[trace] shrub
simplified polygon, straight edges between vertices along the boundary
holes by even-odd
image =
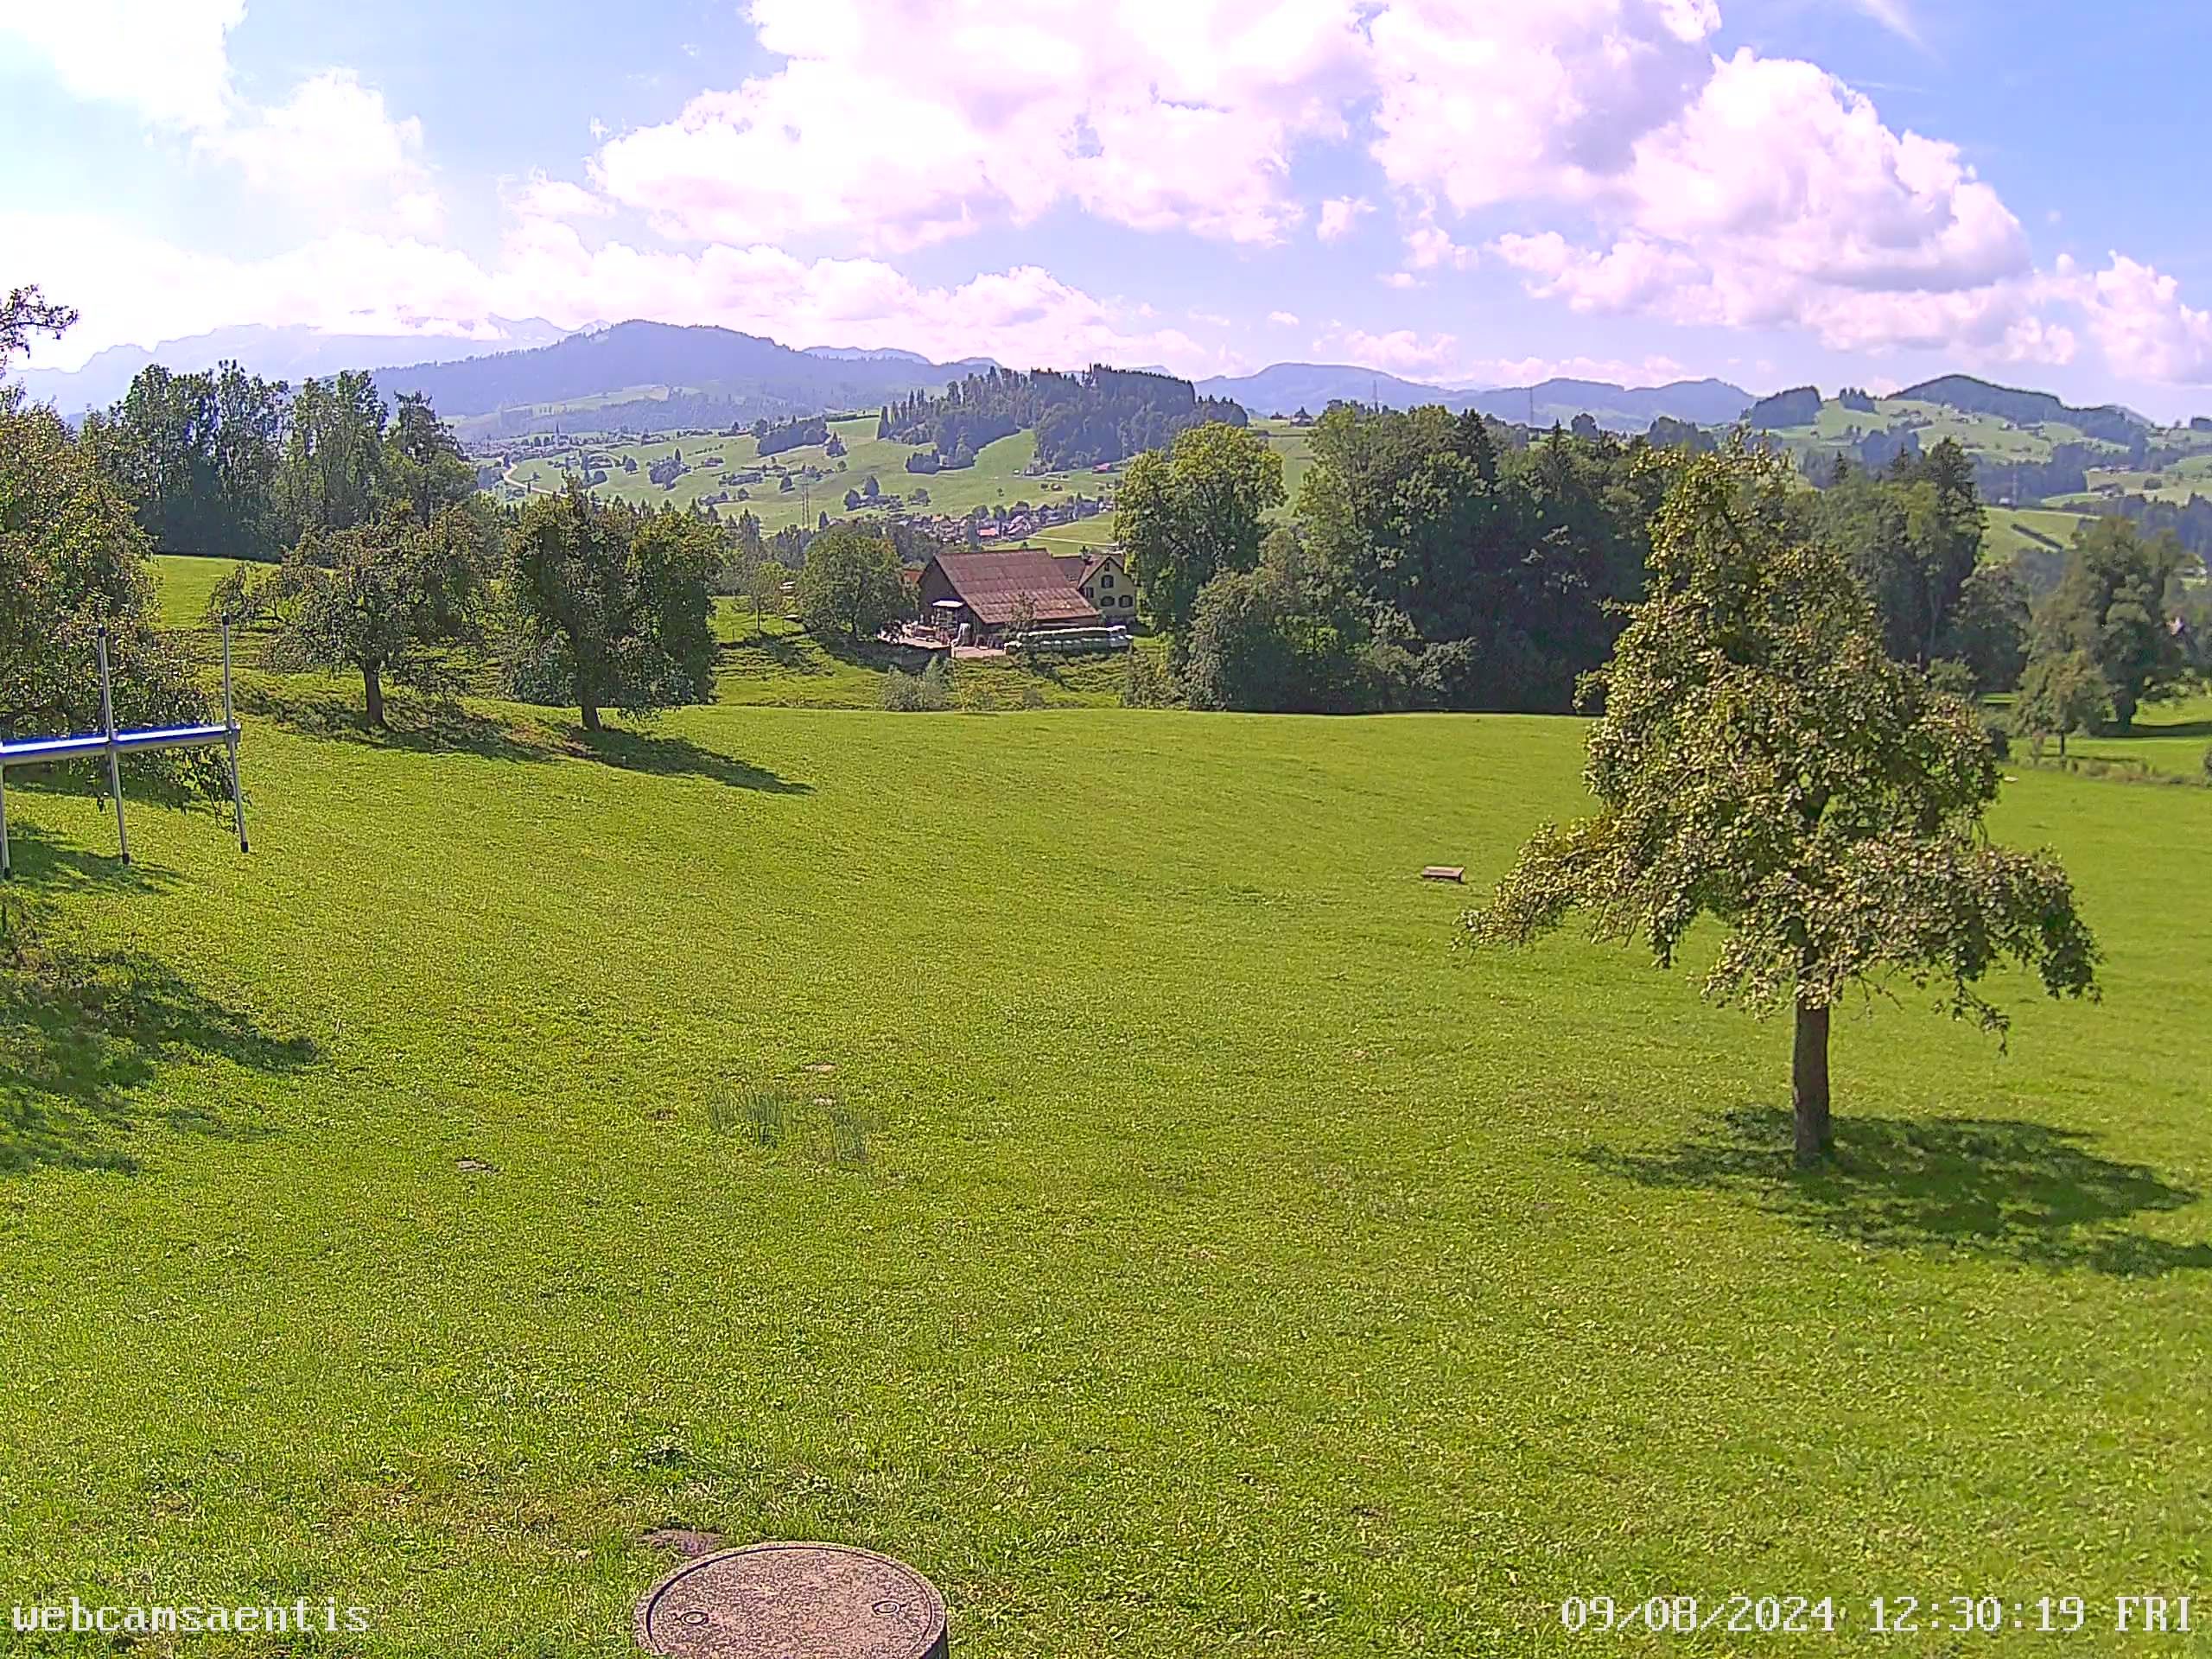
[[[1126,708],[1166,708],[1178,706],[1180,700],[1176,681],[1157,654],[1139,647],[1128,651],[1122,702]]]
[[[951,695],[944,658],[934,658],[920,675],[909,675],[895,669],[887,674],[882,689],[882,707],[893,712],[941,712],[950,706]]]
[[[2208,785],[2212,785],[2212,747],[2208,747],[2202,760],[2202,769],[2205,781]]]

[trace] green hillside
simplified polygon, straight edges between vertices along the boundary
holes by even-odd
[[[609,456],[615,463],[594,493],[654,506],[666,502],[687,509],[704,496],[731,492],[719,479],[725,473],[764,468],[766,480],[746,486],[748,499],[720,505],[717,512],[728,520],[749,509],[767,531],[812,522],[824,511],[833,518],[850,517],[842,498],[874,474],[882,493],[909,497],[917,486],[928,490],[929,502],[913,512],[960,516],[979,506],[1045,502],[1080,493],[1096,498],[1110,494],[1114,476],[1093,472],[1033,474],[1034,432],[1018,432],[983,448],[973,467],[929,474],[909,474],[905,462],[922,447],[874,438],[876,419],[873,415],[831,423],[848,453],[832,459],[823,444],[794,448],[762,459],[753,436],[685,435],[631,442],[590,437],[517,463],[505,473],[511,499],[527,493],[558,490],[569,473],[582,474],[587,456]],[[666,489],[651,482],[647,469],[680,450],[691,467]],[[1085,524],[1057,527],[1065,538],[1106,535]],[[620,468],[624,457],[636,460],[634,473]],[[789,492],[778,487],[785,474],[794,481]],[[696,464],[719,456],[718,467]]]
[[[634,1598],[667,1564],[649,1529],[851,1540],[909,1559],[947,1591],[965,1657],[1551,1654],[1567,1595],[1828,1593],[1862,1633],[1870,1596],[1943,1586],[2018,1598],[2187,1588],[2201,1563],[2200,1497],[2212,1480],[2212,1144],[2203,1122],[2207,794],[2019,770],[1992,829],[2064,855],[2108,955],[2101,1005],[2018,1003],[2009,1052],[1906,1001],[1839,1024],[1840,1170],[1784,1177],[1787,1032],[1700,1004],[1693,980],[1571,938],[1496,960],[1452,949],[1453,918],[1536,823],[1577,809],[1583,725],[1543,718],[1285,719],[1085,709],[932,716],[722,705],[587,740],[559,713],[493,704],[367,742],[318,704],[322,682],[255,679],[245,760],[256,850],[240,858],[216,814],[133,801],[134,869],[111,863],[111,823],[79,799],[11,789],[22,899],[41,912],[37,955],[1,970],[0,1575],[18,1590],[101,1600],[334,1598],[372,1610],[372,1634],[315,1653],[617,1655]],[[2048,1637],[2001,1633],[1974,1652],[2042,1653]],[[1436,861],[1468,866],[1468,889],[1415,880]]]

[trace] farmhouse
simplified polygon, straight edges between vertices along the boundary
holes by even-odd
[[[1108,621],[1133,622],[1135,611],[1135,588],[1118,553],[1109,552],[1054,556],[1066,579]]]
[[[1008,626],[1026,606],[1035,628],[1099,627],[1102,611],[1072,583],[1059,558],[1037,548],[970,553],[944,552],[931,559],[918,575],[917,599],[922,613],[956,632],[964,625],[977,643],[996,644],[1002,640]]]

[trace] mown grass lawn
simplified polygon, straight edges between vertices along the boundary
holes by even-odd
[[[109,863],[111,823],[81,800],[12,790],[22,893],[43,910],[44,973],[8,976],[0,1080],[0,1576],[16,1600],[340,1600],[376,1611],[369,1636],[192,1651],[575,1655],[624,1652],[632,1601],[670,1562],[641,1537],[657,1525],[861,1542],[910,1560],[945,1589],[969,1658],[1587,1652],[1558,1629],[1566,1595],[1834,1594],[1861,1651],[1868,1596],[2183,1592],[2203,1586],[2212,1459],[2212,1140],[2206,1135],[2212,796],[2029,772],[2008,789],[1995,829],[2064,852],[2109,954],[2101,1005],[2021,1004],[2009,1054],[1910,1005],[1839,1020],[1840,1173],[1783,1176],[1786,1031],[1700,1006],[1688,981],[1570,938],[1497,960],[1452,949],[1453,917],[1539,820],[1576,810],[1580,724],[1522,718],[1263,719],[1100,709],[936,716],[717,706],[588,744],[557,716],[484,706],[443,734],[366,741],[251,715],[245,759],[256,850],[241,859],[215,816],[133,804],[134,870]],[[1414,879],[1431,861],[1468,865],[1469,890]],[[1970,1650],[2046,1652],[2048,1637],[1997,1635]],[[263,685],[259,707],[303,708],[305,685]]]

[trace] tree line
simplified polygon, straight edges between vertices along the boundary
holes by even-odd
[[[1571,708],[1578,679],[1605,659],[1620,625],[1613,607],[1639,591],[1650,515],[1665,488],[1672,453],[1594,430],[1580,437],[1557,428],[1531,442],[1471,410],[1455,416],[1438,406],[1400,411],[1335,404],[1310,429],[1313,462],[1287,523],[1271,522],[1285,499],[1281,459],[1259,435],[1218,424],[1198,429],[1132,463],[1118,496],[1116,531],[1139,587],[1141,615],[1169,639],[1168,669],[1194,706],[1263,710],[1344,712],[1398,709],[1547,711]]]
[[[1053,471],[1094,466],[1159,448],[1180,432],[1212,422],[1243,427],[1248,421],[1243,408],[1228,400],[1198,397],[1192,383],[1167,375],[1094,366],[1080,375],[1046,371],[1027,372],[992,368],[950,384],[942,397],[917,392],[880,409],[877,437],[919,445],[938,458],[934,470],[970,466],[988,443],[1027,429],[1037,432],[1037,464]]]
[[[1564,713],[1579,706],[1585,677],[1611,654],[1626,607],[1646,591],[1653,518],[1683,468],[1716,447],[1703,433],[1671,446],[1585,428],[1535,435],[1437,407],[1395,411],[1337,404],[1312,427],[1313,464],[1295,503],[1286,503],[1281,461],[1260,435],[1209,424],[1132,463],[1118,499],[1116,532],[1139,588],[1141,617],[1167,638],[1166,682],[1144,690],[1204,708],[1320,712],[1414,709]],[[2023,692],[2012,719],[2030,736],[2064,733],[2039,689],[2064,658],[2069,687],[2076,725],[2130,722],[2139,706],[2212,670],[2207,590],[2183,581],[2194,561],[2173,537],[2113,516],[2088,525],[2055,572],[1985,558],[1986,520],[1974,464],[1954,439],[1875,471],[1840,464],[1824,489],[1796,488],[1783,499],[1796,533],[1831,550],[1865,594],[1889,658],[1967,695]]]

